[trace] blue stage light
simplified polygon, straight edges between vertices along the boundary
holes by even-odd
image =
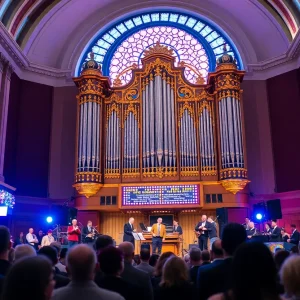
[[[46,219],[47,223],[52,223],[53,219],[51,216],[48,216]]]
[[[263,216],[262,215],[261,213],[257,213],[255,217],[256,217],[257,220],[261,220]]]

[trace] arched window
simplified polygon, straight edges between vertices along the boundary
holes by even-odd
[[[78,65],[77,70],[77,76],[81,71],[81,66],[88,58],[88,53],[92,51],[95,53],[95,59],[102,67],[103,75],[110,77],[113,84],[117,76],[122,85],[127,84],[131,79],[132,73],[130,68],[134,65],[141,67],[141,59],[144,55],[144,51],[158,42],[169,47],[175,51],[177,65],[182,62],[186,65],[185,74],[186,78],[192,83],[196,83],[200,76],[205,82],[209,71],[215,71],[216,59],[224,53],[224,46],[226,43],[228,53],[234,56],[237,62],[238,68],[242,69],[242,63],[239,55],[233,43],[220,31],[206,21],[202,20],[198,17],[186,13],[182,13],[167,11],[161,11],[159,12],[153,12],[137,14],[116,23],[104,31],[100,32],[96,39],[89,44]]]

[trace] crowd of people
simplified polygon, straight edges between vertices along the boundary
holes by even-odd
[[[96,299],[130,300],[139,299],[153,300],[168,299],[187,299],[232,300],[247,299],[268,300],[274,299],[295,300],[300,298],[300,256],[298,251],[289,252],[283,249],[277,249],[273,254],[266,245],[247,239],[247,233],[244,226],[234,223],[229,223],[224,227],[221,238],[214,241],[210,250],[202,250],[198,247],[192,247],[184,258],[177,257],[173,252],[166,252],[159,255],[150,253],[150,249],[142,248],[139,254],[135,256],[133,244],[126,241],[115,247],[112,237],[105,235],[100,235],[95,242],[95,249],[83,244],[76,245],[70,249],[64,248],[57,242],[52,242],[37,250],[30,244],[19,244],[12,251],[9,229],[0,225],[0,288],[2,300],[29,299],[33,300]]]

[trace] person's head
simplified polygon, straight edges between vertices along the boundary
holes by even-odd
[[[105,248],[109,246],[113,246],[113,240],[111,236],[105,235],[101,235],[96,239],[95,246],[96,250],[99,251],[100,251]]]
[[[77,220],[75,219],[72,220],[72,225],[75,226],[77,226]]]
[[[141,249],[140,253],[140,257],[141,261],[145,262],[149,262],[150,258],[150,250],[148,249]]]
[[[87,223],[88,228],[89,227],[92,227],[92,221],[89,220]]]
[[[201,219],[203,223],[204,222],[207,220],[207,216],[206,215],[202,215]]]
[[[160,224],[162,223],[162,218],[160,216],[157,220],[157,223]]]
[[[121,250],[117,248],[110,246],[101,251],[98,255],[98,260],[99,266],[102,272],[106,275],[111,275],[116,276],[121,274],[123,270],[124,266],[123,261],[123,254]]]
[[[203,250],[201,254],[201,258],[202,262],[210,262],[210,252],[207,250]]]
[[[24,233],[22,232],[20,232],[19,236],[21,239],[24,235]]]
[[[247,224],[251,221],[250,220],[247,216],[245,219],[245,223]]]
[[[20,299],[24,298],[24,295],[31,295],[28,297],[32,300],[48,300],[51,298],[55,283],[53,279],[53,272],[51,264],[49,260],[45,257],[40,256],[38,257],[27,257],[18,261],[12,266],[7,275],[4,283],[3,290],[2,299],[8,300],[11,299]]]
[[[134,223],[134,218],[132,217],[130,218],[129,219],[129,223],[132,224]]]
[[[294,255],[293,255],[288,258],[284,262],[280,271],[280,277],[282,282],[284,286],[285,291],[288,296],[292,298],[292,297],[299,298],[300,296],[300,256]]]
[[[190,265],[190,254],[188,253],[184,255],[183,259],[187,265]]]
[[[124,261],[129,262],[131,263],[134,256],[134,248],[132,243],[128,242],[122,242],[119,246],[119,248],[122,252],[124,256]]]
[[[40,229],[38,233],[40,237],[41,236],[43,235],[43,231],[41,230]]]
[[[267,230],[271,229],[271,224],[270,223],[266,223],[265,226],[266,231]]]
[[[218,240],[215,240],[212,245],[211,254],[211,260],[217,259],[219,258],[223,258],[224,256],[223,250],[222,247],[222,242],[219,238]]]
[[[10,234],[10,233],[8,228],[4,226],[0,226],[0,257],[3,259],[8,260],[8,254],[11,247]]]
[[[174,256],[172,256],[167,259],[163,267],[162,275],[161,286],[170,287],[176,287],[180,286],[184,284],[188,281],[189,277],[187,265],[185,263],[181,258]]]
[[[155,267],[159,258],[159,255],[157,254],[152,254],[149,260],[149,265],[153,267]]]
[[[200,265],[201,261],[201,250],[197,247],[192,247],[189,251],[190,260],[190,264],[193,266],[198,265]]]
[[[252,229],[254,228],[254,222],[249,222],[249,228]]]
[[[173,226],[178,226],[178,221],[174,220],[173,221]]]
[[[281,250],[276,252],[274,256],[274,260],[278,271],[282,268],[281,267],[286,259],[288,258],[290,254],[289,251],[287,251],[283,249]]]
[[[269,248],[262,243],[254,242],[247,243],[244,243],[238,247],[233,258],[232,267],[232,276],[234,299],[277,299],[278,297],[276,288],[277,286],[277,272],[274,260]],[[250,281],[252,285],[249,285]]]
[[[36,256],[36,252],[34,248],[31,246],[27,244],[20,244],[22,245],[17,245],[15,248],[15,261],[16,261],[22,258],[27,257],[31,257]]]
[[[286,232],[284,228],[281,228],[281,235],[285,235]]]
[[[29,228],[29,233],[33,234],[34,231],[33,228]]]
[[[296,229],[296,225],[295,224],[291,224],[290,226],[292,231],[294,231]]]
[[[92,280],[94,279],[96,264],[96,255],[94,251],[89,247],[83,244],[74,246],[70,249],[67,255],[67,270],[71,276],[71,280],[77,282],[82,282]]]
[[[50,228],[47,232],[48,236],[52,236],[52,230]]]
[[[292,247],[290,251],[292,254],[299,254],[299,250],[297,246],[296,245]]]
[[[273,219],[271,223],[272,228],[276,227],[277,225],[277,220],[275,219]]]
[[[159,258],[155,267],[154,275],[158,277],[160,277],[162,274],[162,270],[164,265],[166,261],[169,257],[174,256],[174,253],[172,252],[164,252]]]
[[[207,221],[211,223],[214,222],[213,217],[214,216],[209,216],[207,220]]]
[[[224,251],[225,256],[232,256],[239,245],[245,242],[247,238],[246,232],[245,228],[241,225],[237,223],[228,223],[224,228],[222,234],[222,247]]]
[[[68,248],[63,248],[60,253],[60,254],[59,258],[61,262],[64,262],[66,258],[68,250]]]
[[[43,255],[47,257],[51,261],[53,266],[55,266],[57,264],[58,260],[58,255],[57,251],[54,247],[50,246],[45,246],[38,250],[38,255]]]
[[[141,262],[140,255],[136,254],[135,254],[133,258],[134,263],[137,265],[139,265]]]
[[[59,257],[62,249],[62,247],[61,243],[55,241],[51,243],[50,246],[55,248],[57,252],[57,253]]]

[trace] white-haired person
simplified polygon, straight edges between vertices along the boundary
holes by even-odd
[[[78,244],[79,242],[79,237],[81,233],[81,232],[77,224],[77,220],[75,219],[72,220],[72,224],[70,227],[69,225],[67,230],[68,236],[68,242],[69,248],[73,247],[73,246]]]

